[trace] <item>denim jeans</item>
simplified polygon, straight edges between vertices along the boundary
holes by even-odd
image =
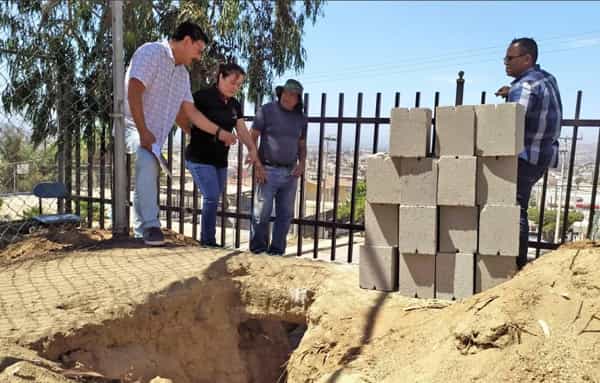
[[[126,130],[126,142],[128,153],[136,153],[135,164],[135,187],[133,200],[134,206],[134,236],[137,238],[142,238],[144,229],[152,227],[160,227],[159,214],[159,208],[157,200],[158,196],[158,188],[157,181],[160,170],[159,164],[153,154],[140,146],[138,133],[134,130]]]
[[[220,196],[223,191],[227,176],[227,168],[218,168],[213,165],[186,161],[186,166],[190,172],[194,181],[201,193],[203,198],[201,220],[201,234],[200,243],[206,245],[217,245],[215,236],[216,230],[216,223],[217,209]]]
[[[533,185],[543,176],[548,166],[547,164],[542,164],[534,165],[522,159],[519,159],[518,166],[517,191],[517,201],[520,207],[520,233],[519,254],[517,258],[517,267],[522,268],[527,262],[527,257],[529,236],[528,217],[528,213],[527,211],[530,197]]]
[[[256,253],[266,251],[273,254],[284,254],[286,247],[288,233],[294,213],[294,204],[298,180],[299,179],[291,174],[292,169],[288,168],[265,166],[267,179],[265,183],[257,186],[255,201],[252,217],[250,245],[250,250]],[[268,236],[269,222],[273,208],[273,201],[275,201],[275,221],[273,226],[270,246],[268,246]]]

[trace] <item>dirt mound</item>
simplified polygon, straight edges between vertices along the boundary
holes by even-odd
[[[9,245],[4,249],[0,249],[0,266],[33,259],[51,259],[58,256],[63,256],[68,252],[116,248],[123,247],[128,248],[143,247],[142,241],[131,238],[114,239],[111,232],[107,230],[82,228],[75,230],[64,230],[60,229],[42,230],[26,236],[16,242]],[[197,245],[197,241],[170,230],[163,229],[168,246],[190,246]]]
[[[466,382],[600,382],[600,249],[594,243],[576,244],[546,255],[526,267],[513,280],[465,300],[454,302],[411,299],[392,294],[361,290],[357,286],[357,267],[287,258],[259,256],[179,246],[157,249],[128,248],[108,249],[103,246],[91,252],[60,253],[72,258],[72,262],[29,260],[23,273],[25,282],[34,275],[53,275],[53,267],[87,265],[116,265],[114,270],[96,279],[111,288],[78,291],[77,301],[67,296],[43,302],[46,312],[22,314],[46,327],[24,324],[0,333],[6,346],[0,349],[0,382],[21,382],[14,370],[30,373],[34,381],[62,382],[79,367],[78,381],[150,382],[157,375],[176,382],[253,382],[362,383],[421,382],[441,383]],[[11,305],[11,297],[27,293],[28,285],[18,295],[0,290],[0,306],[17,313],[19,305]],[[18,286],[20,268],[0,266],[0,281],[4,278]],[[308,325],[296,349],[290,341],[291,323]],[[14,344],[21,344],[40,353],[14,357]],[[45,292],[42,281],[36,281],[33,287]],[[283,363],[287,376],[278,372]],[[96,275],[102,270],[90,268]]]

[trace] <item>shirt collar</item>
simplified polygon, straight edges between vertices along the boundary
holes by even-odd
[[[179,66],[184,64],[175,65],[175,58],[173,54],[173,51],[169,43],[169,41],[170,40],[166,39],[160,42],[164,47],[165,48],[165,52],[167,55],[171,60],[174,66]]]
[[[535,65],[531,67],[524,72],[519,76],[512,81],[511,84],[514,84],[518,82],[532,72],[541,70],[540,69],[540,65],[539,64],[535,64]]]

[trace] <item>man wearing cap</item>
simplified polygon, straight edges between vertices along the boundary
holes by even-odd
[[[250,245],[250,250],[254,253],[268,252],[273,255],[284,255],[286,247],[286,239],[294,212],[294,204],[298,180],[305,170],[307,118],[303,112],[302,100],[303,86],[297,81],[289,78],[283,86],[276,87],[277,100],[264,105],[258,110],[253,123],[251,133],[255,143],[260,139],[258,150],[260,162],[255,164],[255,176],[258,183],[252,217]],[[275,200],[275,218],[270,245],[268,241],[268,228],[273,206]]]

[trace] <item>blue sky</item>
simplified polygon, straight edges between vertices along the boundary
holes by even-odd
[[[328,115],[337,115],[338,92],[345,92],[345,113],[350,116],[356,114],[356,94],[362,91],[364,95],[363,116],[374,116],[376,92],[383,92],[382,114],[388,114],[396,91],[401,92],[401,106],[413,106],[416,91],[421,91],[422,106],[432,106],[435,91],[440,91],[440,104],[453,105],[457,72],[462,69],[465,73],[465,104],[479,103],[481,91],[487,91],[487,102],[502,102],[492,94],[501,86],[509,83],[511,79],[506,76],[502,60],[508,43],[515,37],[534,37],[540,49],[538,63],[557,77],[563,100],[564,118],[573,118],[577,90],[583,90],[582,118],[600,118],[600,3],[594,2],[399,2],[393,1],[329,1],[324,8],[324,16],[319,19],[315,26],[307,25],[305,29],[304,45],[307,52],[305,69],[299,74],[289,72],[277,80],[278,84],[290,76],[300,80],[311,97],[310,115],[319,115],[320,93],[328,93]],[[595,140],[597,129],[581,129],[585,142]]]

